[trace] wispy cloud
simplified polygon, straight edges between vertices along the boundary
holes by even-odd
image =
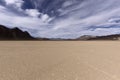
[[[116,0],[67,0],[63,2],[65,3],[60,4],[61,6],[56,10],[60,13],[59,14],[58,16],[50,16],[46,13],[43,13],[41,12],[37,9],[22,9],[22,6],[24,2],[23,0],[3,0],[7,3],[6,4],[5,6],[1,5],[0,8],[0,16],[1,16],[0,20],[0,24],[6,25],[11,28],[12,27],[16,27],[16,26],[22,29],[22,30],[26,30],[30,32],[33,36],[38,37],[60,38],[75,38],[84,35],[101,35],[116,34],[120,32],[119,19],[120,21],[120,14],[117,13],[120,13],[120,1]],[[55,1],[54,3],[50,7],[53,5],[55,5]],[[60,0],[55,0],[58,1]],[[41,3],[42,5],[42,0]],[[111,31],[112,29],[112,33]]]

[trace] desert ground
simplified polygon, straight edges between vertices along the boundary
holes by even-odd
[[[120,80],[120,42],[118,41],[1,41],[0,44],[0,80]]]

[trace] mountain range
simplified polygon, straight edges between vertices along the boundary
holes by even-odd
[[[68,39],[54,38],[36,38],[30,35],[27,31],[23,31],[16,27],[14,28],[7,28],[6,26],[0,25],[0,40],[51,40],[60,41],[64,40],[62,41],[69,40],[69,41],[73,40],[77,41],[82,40],[86,41],[87,40],[120,40],[120,34],[109,35],[103,36],[97,36],[85,35],[75,39]]]

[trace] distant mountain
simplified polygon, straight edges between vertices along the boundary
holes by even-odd
[[[120,40],[120,34],[115,34],[113,35],[100,36],[94,36],[86,35],[79,37],[81,38],[73,39],[76,40],[86,40],[84,41],[91,40]]]
[[[89,40],[120,40],[120,34],[116,34],[112,35],[102,36],[97,36],[92,38],[86,39]]]
[[[75,39],[67,39],[67,40],[80,41],[80,40],[83,41],[87,41],[92,40],[90,41],[95,40],[120,40],[120,34],[113,34],[115,35],[111,35],[101,36],[97,36],[85,35]]]
[[[16,27],[11,29],[6,27],[7,26],[0,25],[0,40],[46,40],[55,41],[53,40],[57,41],[61,41],[70,40],[70,41],[75,40],[76,41],[83,40],[87,41],[85,40],[120,40],[120,34],[109,35],[105,36],[96,36],[86,35],[79,37],[81,38],[73,39],[62,39],[60,38],[56,39],[52,38],[54,39],[50,38],[52,39],[46,38],[35,38],[30,35],[27,31],[23,31]]]
[[[7,26],[0,25],[0,40],[31,40],[36,39],[32,37],[27,31],[23,31],[16,27],[16,28],[11,29],[6,27]]]
[[[104,36],[99,36],[85,35],[75,39],[69,39],[55,38],[48,38],[50,39],[46,38],[38,38],[38,40],[44,40],[57,41],[86,41],[99,40],[120,40],[120,34],[116,34],[112,35],[108,35]]]

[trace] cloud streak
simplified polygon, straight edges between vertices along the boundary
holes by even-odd
[[[32,9],[24,9],[22,8],[24,1],[20,0],[5,0],[6,4],[5,6],[1,5],[0,8],[0,17],[1,15],[0,24],[1,24],[5,25],[11,28],[16,26],[22,29],[22,30],[26,30],[30,32],[32,36],[38,37],[57,38],[75,38],[79,37],[83,35],[107,35],[120,33],[120,14],[117,13],[120,13],[120,1],[116,0],[67,0],[65,1],[63,0],[59,7],[58,6],[56,10],[49,8],[51,13],[55,13],[54,12],[58,13],[56,17],[56,15],[53,16],[49,15],[49,13],[42,11],[36,8]],[[57,5],[59,0],[56,0],[56,2],[51,2],[51,5],[48,6],[51,7],[55,5]],[[38,4],[42,5],[43,0],[39,0],[41,2],[37,4],[37,3],[34,4],[37,8]],[[33,2],[36,1],[38,0],[34,0]],[[111,31],[112,29],[112,33]]]

